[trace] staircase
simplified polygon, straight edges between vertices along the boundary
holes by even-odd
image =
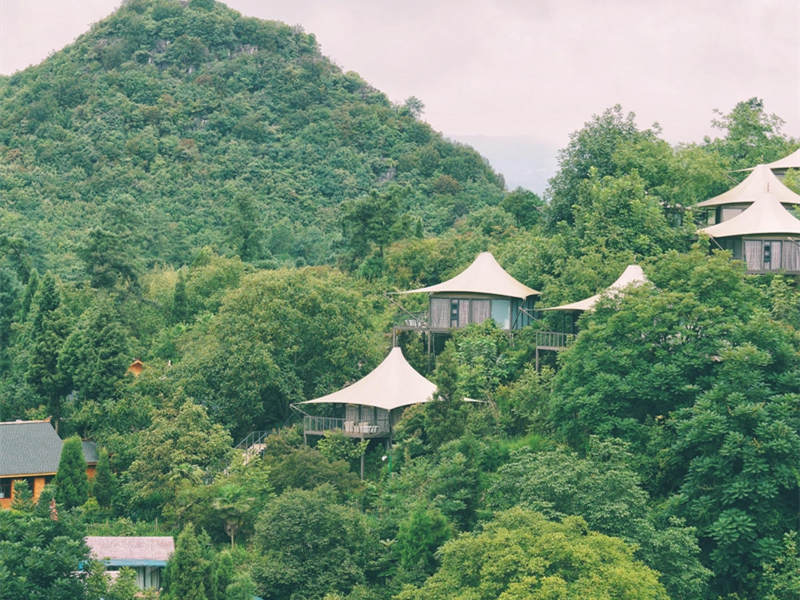
[[[236,445],[235,449],[240,450],[243,455],[243,464],[246,465],[253,460],[261,456],[266,446],[264,440],[273,431],[253,431]]]

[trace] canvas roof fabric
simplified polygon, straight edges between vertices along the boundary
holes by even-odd
[[[698,230],[714,238],[719,238],[752,235],[779,234],[800,235],[800,221],[790,213],[786,209],[774,195],[769,193],[762,193],[748,208],[729,220]]]
[[[111,566],[164,566],[174,551],[174,538],[169,536],[89,536],[84,539],[93,556]]]
[[[787,156],[767,164],[765,165],[771,169],[788,169],[792,168],[796,169],[800,169],[800,148],[799,148]]]
[[[648,281],[641,267],[635,264],[627,266],[618,279],[602,292],[585,299],[575,302],[554,307],[540,309],[544,310],[579,311],[591,311],[604,295],[613,295],[628,286],[632,285],[637,286]]]
[[[0,477],[8,477],[18,475],[52,474],[57,472],[62,448],[62,441],[49,421],[45,420],[38,421],[16,421],[0,423]]]
[[[391,410],[404,406],[426,402],[432,399],[437,387],[417,372],[406,360],[400,348],[396,346],[377,367],[362,379],[336,392],[314,399],[298,403],[299,404],[315,404],[330,403],[359,405]]]
[[[731,204],[739,204],[752,203],[765,193],[774,196],[779,203],[786,204],[800,204],[800,196],[788,188],[775,176],[769,165],[762,164],[755,167],[745,179],[737,185],[724,193],[694,205],[701,208]]]
[[[454,277],[444,282],[431,286],[400,292],[404,294],[425,292],[434,293],[475,293],[518,298],[523,299],[533,295],[539,295],[540,292],[521,283],[504,270],[490,252],[484,252],[479,254],[470,266]]]

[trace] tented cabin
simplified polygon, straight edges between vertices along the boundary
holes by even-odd
[[[483,252],[463,271],[447,281],[431,286],[400,292],[404,294],[429,293],[429,308],[428,313],[408,321],[396,330],[422,330],[435,333],[445,333],[458,328],[492,319],[502,330],[519,330],[530,323],[535,299],[541,293],[516,280],[502,268],[491,253]]]
[[[720,247],[731,251],[734,258],[746,262],[747,273],[783,272],[793,274],[800,274],[800,221],[787,210],[776,194],[771,191],[766,191],[753,196],[753,203],[741,213],[730,219],[699,230],[712,238]]]
[[[324,396],[295,404],[293,408],[303,411],[298,407],[321,404],[335,404],[340,410],[339,417],[316,416],[303,413],[304,436],[323,435],[326,431],[337,430],[349,437],[364,439],[371,438],[386,438],[390,443],[394,426],[401,416],[404,407],[429,401],[436,392],[436,386],[420,374],[408,363],[399,347],[394,347],[380,365],[360,380],[340,390]]]
[[[707,225],[713,225],[725,222],[739,215],[752,205],[756,199],[765,194],[771,195],[776,201],[788,209],[800,206],[800,196],[785,186],[775,175],[768,165],[757,165],[745,179],[736,186],[724,193],[699,203],[695,207],[707,211]]]
[[[577,332],[576,324],[580,315],[584,312],[593,310],[596,304],[604,297],[616,295],[629,286],[638,286],[648,281],[641,267],[635,264],[628,265],[619,278],[603,291],[599,293],[579,301],[558,306],[540,309],[544,311],[557,311],[563,314],[564,320],[564,325],[561,331],[545,331],[537,332],[536,343],[536,368],[539,369],[539,350],[545,350],[560,351],[567,347],[574,339]]]

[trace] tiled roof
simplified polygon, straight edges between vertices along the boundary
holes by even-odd
[[[170,536],[148,536],[144,537],[122,536],[87,536],[86,542],[93,556],[111,565],[123,561],[127,564],[132,564],[132,561],[139,562],[166,562],[174,551],[174,539]]]
[[[83,456],[87,464],[96,464],[98,461],[98,455],[96,443],[93,441],[84,440],[82,443]]]
[[[0,478],[17,475],[52,474],[57,473],[63,442],[48,420],[40,421],[22,421],[0,422]],[[96,464],[98,460],[96,444],[91,441],[82,441],[83,458],[90,464]]]
[[[57,472],[62,446],[62,441],[51,425],[49,421],[16,421],[0,423],[0,477],[7,476]]]

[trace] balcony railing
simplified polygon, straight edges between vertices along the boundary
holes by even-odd
[[[303,421],[305,433],[319,434],[329,431],[340,431],[346,435],[352,437],[371,437],[385,435],[390,432],[389,418],[379,418],[375,420],[363,421],[354,421],[343,418],[305,415]]]
[[[538,349],[553,350],[563,350],[574,342],[576,335],[571,333],[548,331],[541,331],[536,333],[536,346]]]

